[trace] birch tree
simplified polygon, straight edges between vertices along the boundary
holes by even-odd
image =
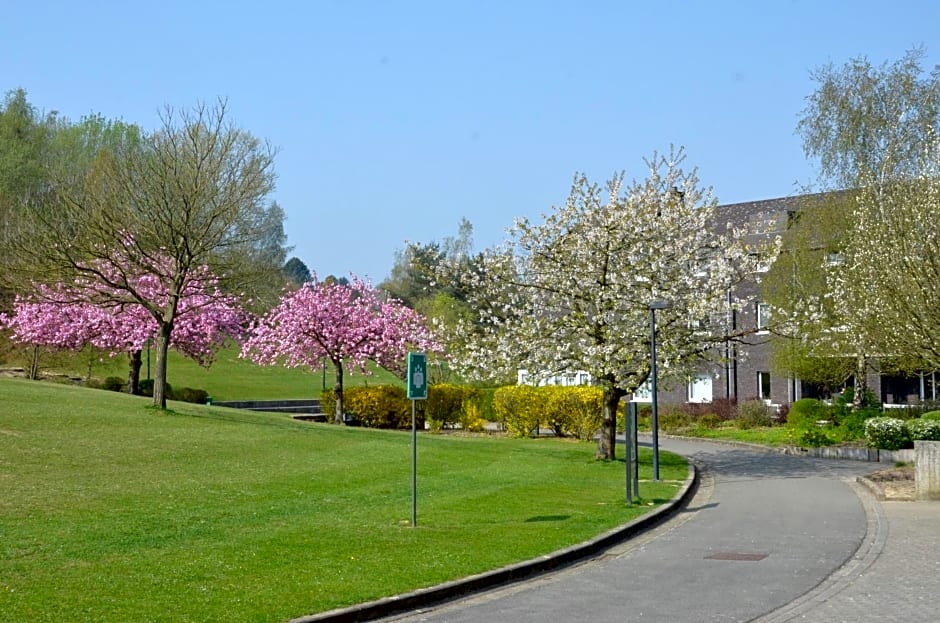
[[[823,186],[842,190],[847,197],[848,222],[846,244],[862,254],[850,253],[843,262],[828,264],[827,293],[842,311],[840,321],[829,328],[828,339],[837,338],[844,346],[844,352],[855,358],[856,404],[863,398],[870,356],[889,354],[882,349],[894,327],[877,321],[876,307],[893,304],[881,295],[889,282],[897,279],[885,263],[871,266],[863,256],[875,250],[864,248],[876,244],[876,236],[885,236],[888,222],[880,223],[873,218],[898,202],[888,196],[920,179],[925,161],[935,161],[938,144],[934,138],[940,125],[940,66],[925,74],[921,64],[926,52],[922,48],[913,48],[897,61],[875,66],[865,57],[854,58],[840,67],[828,64],[811,73],[818,86],[809,96],[797,128],[802,137],[806,156],[817,161]],[[891,247],[898,243],[902,229],[892,225],[895,235]],[[812,314],[803,319],[813,322]]]
[[[716,231],[714,224],[716,201],[710,189],[701,187],[695,171],[685,172],[681,166],[685,156],[680,150],[646,160],[646,178],[626,183],[624,174],[614,175],[603,188],[576,174],[567,201],[535,222],[522,218],[515,222],[504,245],[487,250],[466,276],[474,317],[455,328],[464,345],[449,354],[463,374],[479,378],[514,376],[517,369],[524,368],[535,377],[579,370],[588,371],[604,390],[603,425],[597,452],[600,458],[615,458],[616,409],[621,399],[639,388],[650,375],[650,303],[664,299],[670,307],[657,313],[658,361],[665,376],[682,376],[693,363],[716,355],[714,346],[733,337],[723,322],[699,321],[724,318],[730,292],[756,265],[740,231]]]
[[[868,180],[859,194],[853,221],[844,249],[845,269],[832,275],[833,292],[852,310],[855,322],[866,330],[880,354],[914,363],[921,370],[940,370],[940,300],[936,293],[940,281],[940,149],[936,147],[925,150],[918,162],[916,178],[886,183],[876,179]]]

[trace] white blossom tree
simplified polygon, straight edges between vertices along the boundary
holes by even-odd
[[[940,370],[940,298],[936,295],[940,277],[940,152],[938,142],[933,148],[925,150],[917,165],[918,175],[913,179],[886,181],[873,176],[867,180],[859,194],[844,249],[844,266],[831,277],[833,296],[839,298],[857,326],[861,327],[879,354],[901,359],[919,366],[921,370]]]
[[[913,48],[897,61],[874,67],[866,57],[856,57],[839,67],[828,64],[810,74],[819,86],[809,97],[797,127],[807,156],[818,162],[821,183],[841,189],[850,199],[850,231],[845,244],[853,249],[842,262],[829,265],[828,297],[836,303],[840,318],[821,334],[829,342],[845,345],[842,353],[855,358],[856,406],[862,401],[870,358],[891,353],[884,346],[890,342],[898,320],[885,325],[883,312],[896,302],[884,296],[894,281],[900,255],[892,255],[906,234],[889,213],[905,202],[905,190],[921,183],[925,164],[936,160],[936,135],[940,127],[940,67],[934,67],[926,76],[921,64],[926,52],[921,48]],[[874,254],[888,252],[883,263],[873,266]],[[802,319],[816,322],[812,315],[818,310],[807,307],[811,313]],[[878,244],[887,245],[880,249],[873,249]],[[887,238],[889,227],[894,233]]]
[[[647,159],[647,178],[625,184],[623,173],[612,177],[605,189],[576,174],[568,200],[536,223],[520,218],[510,230],[506,244],[486,251],[466,276],[475,318],[456,327],[464,346],[450,353],[456,366],[466,375],[483,379],[511,375],[520,367],[545,376],[578,370],[588,371],[604,390],[603,429],[598,448],[599,458],[615,458],[616,408],[622,398],[644,384],[650,372],[650,302],[667,300],[670,307],[658,313],[658,360],[665,375],[681,375],[694,361],[714,355],[716,344],[731,337],[723,322],[699,322],[709,318],[724,318],[732,289],[757,263],[744,243],[744,232],[716,231],[714,219],[716,202],[709,189],[701,188],[695,171],[684,172],[681,166],[684,156],[681,149]]]

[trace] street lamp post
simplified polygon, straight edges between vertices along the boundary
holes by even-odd
[[[659,464],[658,410],[657,381],[656,329],[656,310],[662,310],[669,307],[668,301],[662,300],[654,300],[649,305],[650,313],[651,335],[651,378],[652,434],[653,456],[653,481],[660,481]]]

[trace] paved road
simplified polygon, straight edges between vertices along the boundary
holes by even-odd
[[[689,507],[668,523],[589,562],[524,583],[488,592],[421,612],[385,619],[400,622],[464,623],[468,622],[621,621],[663,622],[752,621],[779,623],[786,621],[934,621],[940,619],[940,565],[938,559],[940,503],[888,503],[883,506],[853,483],[855,476],[873,471],[873,464],[794,457],[711,443],[666,439],[662,447],[689,456],[704,468],[702,485]],[[912,569],[907,561],[913,554],[919,580],[907,592],[886,597],[886,575],[899,585]],[[888,538],[888,523],[898,522],[895,538]],[[922,533],[931,533],[934,541],[921,544]]]

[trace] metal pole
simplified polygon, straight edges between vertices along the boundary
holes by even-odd
[[[412,527],[416,527],[416,508],[417,486],[416,468],[417,460],[416,443],[417,445],[416,424],[416,401],[412,399],[412,498],[411,521]]]
[[[639,458],[638,427],[638,404],[633,403],[633,427],[632,432],[633,436],[632,441],[632,446],[634,450],[634,464],[633,468],[634,490],[638,499],[640,497],[639,484]]]
[[[637,428],[636,424],[637,418],[637,406],[635,402],[628,402],[626,406],[625,439],[626,482],[627,502],[632,505],[635,497],[639,499],[640,495],[638,481],[638,457]]]
[[[625,429],[624,433],[625,457],[625,485],[626,503],[632,505],[634,496],[632,487],[633,483],[632,465],[633,461],[632,434],[632,403],[627,403],[625,413]]]
[[[651,378],[652,434],[653,458],[653,481],[659,481],[659,449],[658,426],[657,374],[656,337],[656,325],[655,306],[650,306],[651,322]]]

